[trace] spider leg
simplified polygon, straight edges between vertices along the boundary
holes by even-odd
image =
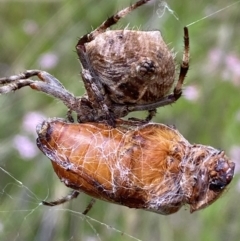
[[[145,121],[149,122],[149,120],[150,122],[155,115],[156,115],[157,111],[158,110],[154,109],[152,110],[148,110],[148,115],[145,119]]]
[[[93,198],[92,198],[88,205],[82,214],[86,215],[91,209],[95,203],[97,201]]]
[[[24,72],[17,75],[13,75],[9,77],[6,77],[0,78],[0,83],[1,85],[13,83],[13,82],[21,80],[28,79],[32,77],[37,76],[38,78],[51,85],[55,85],[59,87],[64,88],[63,86],[55,77],[44,71],[38,70],[28,70]]]
[[[108,124],[112,126],[115,126],[115,118],[114,114],[110,111],[109,106],[105,103],[107,103],[107,95],[105,95],[104,90],[104,88],[98,88],[98,87],[95,81],[96,79],[92,77],[92,76],[89,71],[90,70],[83,69],[82,72],[82,78],[88,95],[88,99],[91,104],[92,107],[99,112],[98,115],[107,120]]]
[[[31,84],[30,85],[31,88],[38,91],[43,92],[60,100],[70,109],[76,111],[76,108],[75,110],[74,105],[78,102],[76,97],[65,89],[64,87],[55,77],[44,71],[40,71],[37,76],[42,81],[35,81]]]
[[[68,107],[68,109],[78,112],[78,106],[79,100],[72,94],[65,89],[57,87],[58,86],[48,85],[47,83],[39,81],[33,81],[29,86],[33,89],[38,91],[43,92],[60,100]]]
[[[126,106],[128,112],[134,111],[149,110],[153,110],[159,107],[160,107],[171,104],[175,102],[181,97],[182,93],[182,87],[183,83],[188,71],[189,67],[189,60],[190,56],[189,51],[189,37],[188,28],[184,26],[184,50],[182,62],[181,64],[179,77],[176,85],[172,93],[166,96],[160,100],[156,102],[149,104],[139,105],[133,106],[135,105],[130,105]]]
[[[11,92],[26,86],[31,86],[35,82],[40,82],[38,81],[30,80],[29,78],[36,76],[44,83],[50,86],[54,86],[61,89],[66,90],[63,86],[55,77],[44,71],[38,70],[28,70],[23,73],[21,73],[17,75],[12,75],[14,76],[0,78],[0,85],[4,85],[0,87],[0,94],[5,93]]]
[[[73,190],[71,193],[64,197],[55,201],[49,201],[51,202],[44,201],[40,202],[44,205],[47,206],[55,206],[66,203],[67,202],[78,197],[80,193],[79,191]],[[82,214],[86,215],[91,209],[96,201],[94,198],[92,198],[88,205]]]
[[[87,92],[88,98],[94,108],[98,108],[103,106],[104,98],[104,96],[101,92],[101,88],[98,88],[97,84],[96,84],[95,80],[92,76],[88,70],[83,69],[82,74],[82,78],[84,82],[85,87]],[[106,110],[107,112],[107,109]]]
[[[80,193],[79,191],[73,190],[71,193],[64,197],[55,201],[49,201],[51,202],[44,201],[40,202],[44,205],[49,206],[54,206],[62,204],[67,202],[75,198],[77,198]]]
[[[16,81],[0,87],[0,94],[5,94],[22,88],[26,86],[30,86],[30,84],[34,83],[34,81],[29,79],[25,80],[26,79],[22,80],[21,79]],[[2,83],[8,83],[5,80],[5,78],[1,78],[0,81]]]
[[[99,89],[94,83],[90,83],[92,79],[87,70],[82,72],[84,73],[83,79],[85,80],[86,86],[90,99],[82,97],[80,98],[75,96],[64,88],[64,86],[54,77],[48,73],[44,71],[36,70],[29,70],[21,74],[3,78],[0,79],[0,85],[2,84],[4,86],[0,86],[0,94],[5,94],[19,89],[23,87],[28,86],[35,90],[45,93],[58,99],[62,101],[68,109],[67,118],[70,122],[74,121],[71,114],[73,111],[77,113],[78,122],[82,122],[97,121],[101,119],[107,119],[109,124],[114,126],[115,120],[113,114],[109,112],[108,108],[104,101],[103,94],[99,94]],[[28,79],[26,78],[37,76],[40,80],[34,80]]]
[[[186,27],[184,27],[184,50],[183,57],[181,65],[180,72],[177,84],[176,85],[173,92],[176,99],[175,101],[181,96],[182,92],[182,87],[183,83],[188,71],[189,67],[189,60],[190,56],[189,49],[190,48],[189,41],[189,35],[188,28]]]
[[[102,112],[97,114],[100,116],[104,116],[102,117],[107,120],[110,125],[114,126],[115,120],[115,118],[113,114],[110,110],[111,105],[111,101],[109,100],[108,96],[105,91],[105,89],[102,83],[99,79],[99,78],[93,69],[90,63],[89,59],[87,55],[81,47],[79,50],[79,56],[82,66],[82,70],[81,74],[82,78],[87,94],[89,102],[92,108],[96,110]]]
[[[94,82],[95,88],[99,89],[96,91],[100,92],[97,94],[103,96],[105,95],[105,90],[102,83],[92,67],[92,66],[87,55],[82,48],[80,49],[79,50],[79,56],[83,71],[82,72],[83,81],[89,97],[92,96],[96,95],[97,93],[95,95],[95,91],[92,91],[92,89],[87,89],[87,85],[91,82],[93,84]],[[94,100],[94,96],[92,100],[93,102]],[[85,70],[85,74],[84,72]],[[86,74],[86,78],[85,76]],[[87,77],[88,76],[90,77]]]
[[[28,86],[35,90],[42,92],[43,92],[60,100],[71,110],[78,112],[79,112],[79,100],[74,95],[67,91],[59,81],[54,77],[48,73],[44,71],[36,70],[27,70],[27,71],[18,75],[14,75],[9,77],[0,78],[0,85],[4,85],[0,87],[0,94],[5,94],[22,88],[26,86]],[[27,79],[34,76],[36,76],[41,80],[35,80]]]
[[[128,118],[128,121],[133,121],[138,122],[143,124],[147,124],[148,122],[152,120],[152,119],[156,114],[157,110],[155,109],[151,110],[148,110],[148,116],[143,120],[138,118],[132,117]]]
[[[72,114],[72,110],[70,109],[69,108],[66,115],[66,119],[71,123],[74,123],[74,119]]]
[[[151,0],[140,0],[126,8],[121,10],[107,19],[103,23],[90,33],[82,36],[79,40],[77,45],[76,47],[78,52],[78,47],[82,45],[84,45],[84,43],[92,41],[97,35],[102,33],[106,31],[109,27],[117,23],[120,19],[125,17],[126,15],[130,13],[137,8],[145,4]]]

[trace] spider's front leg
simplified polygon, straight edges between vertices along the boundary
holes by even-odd
[[[89,102],[90,102],[93,109],[97,112],[95,117],[95,121],[104,119],[112,126],[114,126],[116,117],[113,112],[111,106],[112,108],[112,104],[107,95],[104,87],[98,76],[95,72],[91,65],[84,46],[81,47],[83,48],[79,48],[79,53],[78,51],[79,56],[82,66],[82,70],[81,74],[87,94]]]
[[[92,76],[88,70],[83,69],[82,72],[82,77],[87,93],[89,102],[91,106],[96,114],[94,117],[94,121],[106,120],[109,125],[114,126],[115,126],[115,120],[116,118],[113,112],[112,112],[110,103],[107,98],[107,95],[104,93],[103,95],[104,90],[103,87],[101,88],[98,87],[94,80],[95,80]]]
[[[22,88],[28,86],[33,89],[42,92],[60,100],[67,106],[69,110],[68,115],[68,119],[72,121],[71,116],[71,112],[73,111],[84,116],[86,120],[91,115],[92,111],[89,107],[84,106],[83,109],[81,105],[82,99],[76,97],[64,88],[64,87],[55,77],[44,71],[38,70],[28,70],[23,73],[15,75],[8,77],[0,78],[0,94],[5,94]],[[40,79],[38,80],[33,80],[28,78],[36,76]]]
[[[47,86],[51,86],[60,89],[65,89],[61,83],[54,77],[48,73],[44,71],[38,70],[28,70],[23,73],[21,73],[17,75],[13,75],[9,77],[6,77],[0,78],[0,94],[5,94],[10,92],[15,91],[24,87],[27,86],[31,87],[33,89],[44,92],[47,94],[52,95],[47,89],[46,87],[42,89],[40,86],[38,88],[38,83],[43,83],[43,85]],[[37,78],[41,81],[35,80],[28,79],[35,76],[39,77]]]
[[[22,88],[26,86],[28,86],[33,89],[47,94],[61,100],[69,109],[72,109],[78,100],[77,99],[74,95],[67,91],[61,83],[54,77],[48,73],[44,71],[38,70],[28,70],[18,75],[14,75],[9,77],[0,78],[0,90],[0,94],[5,94]],[[40,79],[38,80],[32,80],[28,78],[30,78],[35,76],[36,76]]]
[[[127,15],[131,13],[132,11],[149,2],[151,0],[138,0],[137,2],[130,5],[130,6],[123,9],[119,11],[115,14],[106,19],[103,23],[98,26],[98,27],[88,34],[83,35],[79,40],[77,45],[76,47],[78,55],[79,55],[79,48],[80,50],[82,45],[83,47],[85,43],[90,42],[98,35],[103,33],[109,28],[113,25],[118,23],[119,20],[123,18]]]

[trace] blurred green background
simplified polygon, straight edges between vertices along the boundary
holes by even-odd
[[[159,109],[154,121],[169,124],[174,124],[191,143],[200,143],[222,149],[236,162],[236,173],[235,178],[228,191],[214,204],[202,211],[190,214],[187,206],[174,215],[164,216],[98,201],[89,213],[90,218],[84,218],[81,214],[91,198],[82,194],[75,200],[61,206],[51,208],[39,205],[42,199],[53,200],[65,195],[70,191],[58,179],[53,171],[49,160],[35,146],[35,125],[48,117],[65,117],[66,109],[62,103],[43,94],[35,92],[28,88],[0,97],[0,240],[50,241],[84,240],[88,241],[103,240],[134,240],[130,235],[140,240],[153,241],[157,240],[166,241],[176,240],[191,241],[238,241],[240,236],[240,184],[239,179],[240,147],[240,4],[239,3],[189,27],[191,50],[190,70],[184,88],[184,95],[176,104]],[[60,80],[65,87],[77,95],[82,95],[84,90],[80,77],[80,66],[74,49],[79,37],[95,28],[107,17],[134,1],[119,0],[45,1],[38,0],[26,1],[7,1],[0,1],[0,77],[19,73],[27,69],[42,69],[48,71]],[[158,6],[159,1],[154,1],[130,14],[113,28],[122,28],[129,24],[129,28],[136,26],[146,30],[159,29],[170,48],[177,52],[176,65],[181,62],[183,47],[183,27],[220,9],[236,2],[222,0],[178,1],[168,0],[168,5],[174,10],[180,21],[167,11],[159,18],[163,9]],[[147,113],[137,113],[137,117],[144,117]]]

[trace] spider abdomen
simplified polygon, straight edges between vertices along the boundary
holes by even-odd
[[[125,30],[121,30],[107,31],[96,36],[92,41],[85,43],[86,53],[88,55],[89,61],[93,69],[106,89],[112,101],[121,104],[132,103],[145,104],[154,102],[162,98],[168,94],[172,88],[175,76],[175,67],[173,54],[168,48],[163,40],[159,31],[143,31]]]

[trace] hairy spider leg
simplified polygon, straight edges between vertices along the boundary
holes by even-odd
[[[4,86],[0,86],[0,94],[5,94],[22,88],[26,86],[28,86],[35,90],[42,92],[43,92],[60,100],[71,110],[73,110],[77,112],[78,108],[77,104],[79,101],[74,95],[67,91],[61,83],[54,77],[48,73],[44,71],[38,70],[28,70],[23,73],[22,73],[8,77],[0,78],[0,84]],[[36,76],[40,79],[38,80],[32,80],[28,78],[30,78],[35,76]]]
[[[103,112],[103,115],[105,115],[108,123],[113,126],[115,125],[115,119],[114,115],[110,110],[109,106],[110,107],[111,103],[108,97],[102,84],[99,80],[99,77],[97,76],[90,63],[87,55],[83,50],[81,47],[79,50],[79,56],[83,69],[81,74],[84,84],[85,88],[87,92],[88,98],[93,108],[94,109],[98,109]]]
[[[73,118],[71,114],[73,111],[77,113],[77,118],[78,122],[86,122],[102,120],[106,120],[111,126],[115,126],[115,118],[111,112],[108,116],[109,111],[106,105],[102,104],[101,108],[95,109],[88,98],[82,97],[76,97],[71,93],[65,89],[63,85],[54,77],[48,73],[44,71],[38,70],[28,70],[18,75],[14,75],[9,77],[0,78],[0,85],[0,94],[5,94],[22,88],[28,86],[35,90],[42,92],[56,98],[60,100],[65,104],[68,109],[67,116],[68,121],[73,122]],[[85,78],[90,78],[87,70],[83,72]],[[33,80],[28,78],[36,76],[40,79],[38,80]],[[97,92],[97,88],[93,89]],[[95,101],[100,101],[100,98]]]
[[[106,20],[94,30],[91,33],[83,35],[79,40],[77,45],[76,46],[78,52],[78,47],[79,47],[85,44],[84,43],[92,41],[96,36],[106,31],[107,29],[108,28],[115,24],[122,18],[123,18],[137,8],[145,4],[151,0],[140,0],[126,8],[121,10],[115,14],[110,17]]]

